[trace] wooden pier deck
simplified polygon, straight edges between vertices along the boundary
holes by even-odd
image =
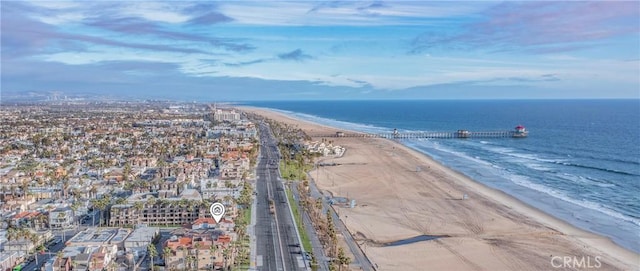
[[[376,134],[364,133],[349,133],[339,132],[332,134],[310,134],[311,137],[350,137],[373,138],[400,139],[416,139],[420,138],[433,139],[444,139],[467,138],[523,138],[528,136],[527,132],[507,131],[472,131],[461,130],[454,132],[426,132],[404,133],[393,132],[391,133],[380,133]]]

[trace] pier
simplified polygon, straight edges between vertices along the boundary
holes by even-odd
[[[389,133],[379,133],[375,134],[369,133],[353,133],[337,132],[334,134],[310,134],[311,137],[349,137],[372,138],[401,139],[416,139],[420,138],[433,139],[478,138],[524,138],[528,136],[528,132],[524,126],[519,125],[514,130],[500,131],[476,131],[460,130],[453,132],[421,132],[401,133],[394,129],[394,131]]]

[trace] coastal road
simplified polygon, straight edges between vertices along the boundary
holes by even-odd
[[[296,229],[295,224],[288,206],[283,184],[279,179],[278,167],[280,158],[277,146],[269,128],[265,123],[259,123],[261,147],[259,160],[257,165],[256,198],[256,219],[255,230],[257,251],[256,252],[256,270],[280,270],[284,271],[295,270],[307,270],[307,264],[303,258],[303,252]],[[273,213],[270,209],[270,200],[274,207]]]

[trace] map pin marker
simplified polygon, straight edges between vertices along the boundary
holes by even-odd
[[[210,206],[210,212],[216,223],[219,223],[225,212],[225,208],[223,204],[218,202],[214,203]]]

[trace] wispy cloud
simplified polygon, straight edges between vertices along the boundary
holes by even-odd
[[[451,5],[441,2],[417,1],[380,1],[372,2],[350,1],[270,1],[254,2],[250,5],[240,2],[225,1],[219,4],[219,10],[226,15],[232,17],[237,23],[253,25],[280,25],[297,26],[301,25],[314,26],[370,26],[393,25],[426,25],[431,19],[464,14],[481,10],[489,4],[481,2],[470,2],[463,5]]]
[[[303,60],[306,60],[314,58],[310,55],[305,53],[300,49],[296,49],[296,50],[278,55],[278,58],[282,60],[305,61]]]
[[[489,9],[483,14],[485,19],[464,25],[462,30],[450,33],[427,32],[415,38],[411,43],[412,47],[410,52],[415,53],[446,47],[463,50],[485,48],[489,50],[510,51],[525,51],[542,53],[568,51],[590,47],[603,40],[626,35],[637,35],[640,31],[638,20],[640,12],[640,2],[634,1],[605,1],[587,2],[569,1],[555,2],[542,1],[538,2],[506,2]]]
[[[239,52],[253,50],[255,47],[249,44],[238,42],[234,39],[215,37],[208,35],[197,35],[182,31],[172,31],[166,30],[159,24],[138,18],[127,17],[125,18],[94,18],[87,20],[85,24],[89,26],[122,33],[140,35],[153,36],[168,40],[181,40],[207,43],[209,46],[213,46],[227,50]]]
[[[225,15],[218,12],[209,12],[207,13],[199,16],[190,20],[189,22],[191,23],[204,25],[208,25],[220,23],[233,21],[233,19]]]
[[[274,57],[262,58],[245,61],[232,62],[228,62],[224,63],[225,66],[232,67],[242,67],[278,61],[302,62],[306,60],[313,59],[311,55],[304,53],[302,49],[297,49],[290,52],[279,54]]]
[[[231,63],[225,63],[226,66],[233,67],[239,67],[246,66],[263,63],[269,61],[269,59],[258,59],[254,60],[241,62]]]

